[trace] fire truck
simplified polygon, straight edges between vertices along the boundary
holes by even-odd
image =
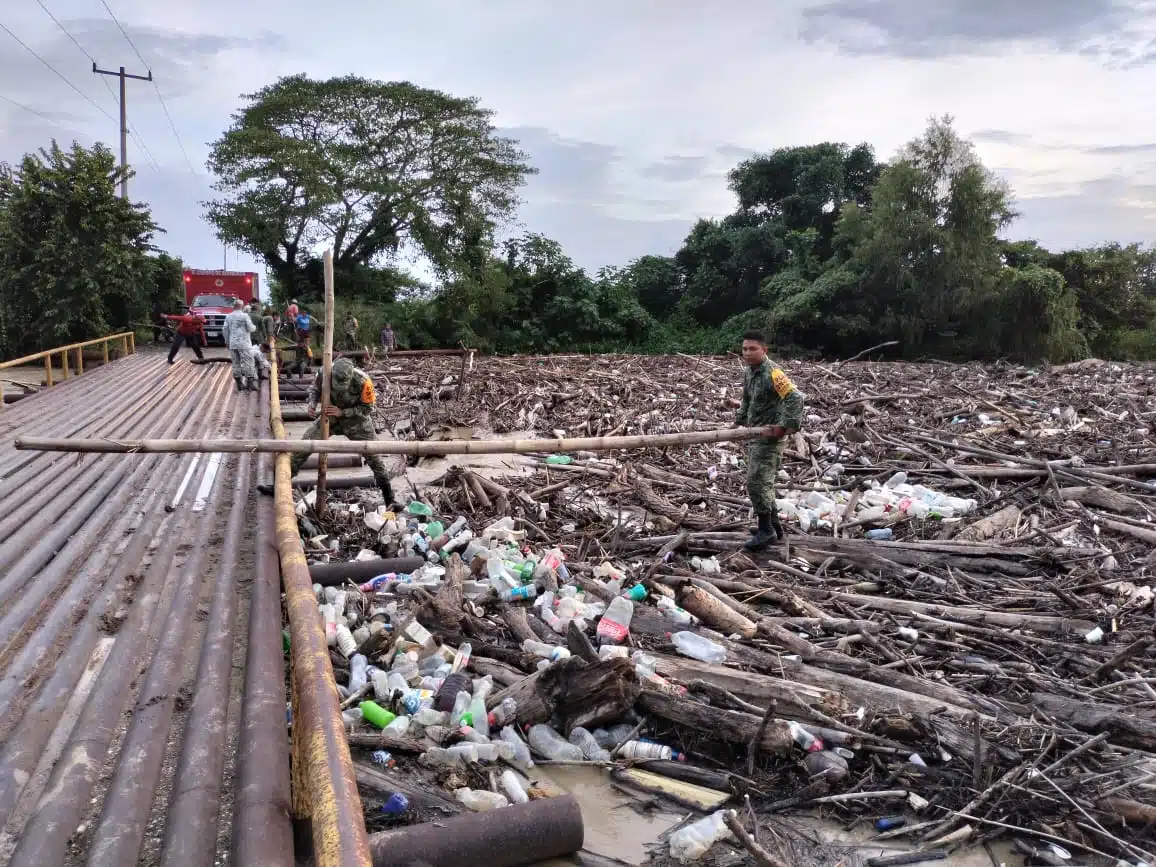
[[[204,318],[206,339],[210,343],[223,343],[223,327],[225,318],[233,309],[234,300],[238,298],[247,303],[260,295],[258,273],[217,270],[186,269],[183,273],[186,302],[193,310]]]

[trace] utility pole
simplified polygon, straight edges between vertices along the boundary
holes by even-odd
[[[127,144],[128,130],[126,106],[126,79],[132,79],[151,82],[153,78],[151,70],[144,76],[127,73],[124,66],[119,67],[119,72],[99,69],[94,60],[93,65],[93,73],[119,77],[120,127],[120,163],[122,171],[121,188],[121,197],[127,200],[128,196],[127,183]]]

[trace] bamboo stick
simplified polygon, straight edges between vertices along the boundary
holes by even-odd
[[[335,320],[334,309],[334,279],[332,250],[326,250],[323,257],[324,290],[325,296],[325,329],[323,337],[323,355],[321,401],[320,434],[322,440],[329,440],[330,423],[327,411],[331,403],[331,387],[333,333]],[[318,453],[318,460],[315,508],[319,516],[324,516],[327,511],[327,476],[328,460],[325,453]]]
[[[561,439],[520,439],[464,441],[456,440],[422,441],[267,440],[201,439],[197,440],[153,439],[117,440],[107,439],[20,437],[15,440],[15,448],[21,450],[113,453],[206,453],[218,452],[352,454],[406,455],[419,456],[469,454],[513,454],[677,447],[700,444],[747,441],[767,437],[770,428],[726,428],[721,430],[666,434]]]

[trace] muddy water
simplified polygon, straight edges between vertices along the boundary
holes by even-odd
[[[547,791],[554,789],[571,793],[579,802],[585,825],[585,849],[589,852],[635,864],[642,864],[648,856],[647,846],[654,843],[662,833],[682,820],[685,814],[677,812],[640,813],[631,807],[640,803],[611,786],[606,772],[590,767],[549,767],[538,766],[533,775]],[[886,845],[870,843],[873,832],[868,825],[846,832],[840,823],[815,817],[793,816],[791,822],[823,841],[842,846],[858,846],[863,862],[870,856],[907,850],[901,841],[887,841]],[[1022,857],[1011,854],[1010,845],[993,846],[994,861],[982,847],[956,853],[937,864],[950,867],[1014,867],[1023,863]],[[561,867],[570,863],[566,860],[555,859],[540,863],[535,867]]]

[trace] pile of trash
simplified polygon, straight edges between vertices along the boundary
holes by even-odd
[[[878,618],[852,608],[830,613],[781,585],[728,581],[728,557],[693,556],[679,569],[671,553],[576,562],[558,545],[530,545],[522,522],[506,515],[475,530],[464,516],[439,516],[417,499],[401,513],[331,504],[335,514],[371,534],[381,552],[408,562],[408,571],[383,572],[357,584],[314,586],[329,642],[349,738],[354,752],[400,783],[417,773],[467,811],[491,811],[550,795],[536,786],[535,765],[582,764],[605,768],[619,785],[692,812],[653,849],[655,860],[696,861],[721,847],[749,848],[742,821],[727,805],[746,804],[767,822],[786,809],[834,810],[838,816],[870,816],[882,842],[910,836],[917,852],[932,853],[1010,833],[1025,852],[1047,850],[1069,834],[1092,852],[1110,852],[1124,864],[1140,864],[1147,832],[1133,820],[1120,829],[1120,811],[1139,809],[1156,767],[1147,730],[1116,738],[1081,734],[1079,723],[1018,716],[980,697],[959,713],[940,704],[1007,677],[1028,675],[1030,667],[998,659],[987,627],[976,628],[978,644],[952,642],[935,617]],[[1050,643],[1075,651],[1087,642],[1036,634],[1031,617],[1006,640],[1040,657]],[[375,813],[410,822],[409,796],[401,788],[377,793]],[[929,651],[969,683],[960,689],[952,675],[915,687]],[[879,489],[888,502],[924,495],[894,477]],[[1076,817],[1086,812],[1096,827],[1112,825],[1112,844],[1080,830]],[[850,655],[858,646],[877,650],[889,667]],[[1057,784],[1072,808],[1048,792]],[[845,590],[871,594],[861,583]],[[378,557],[365,548],[365,566]]]

